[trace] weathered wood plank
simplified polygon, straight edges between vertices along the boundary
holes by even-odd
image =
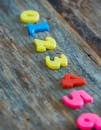
[[[101,78],[100,80],[101,73],[101,69],[85,52],[81,47],[82,41],[70,28],[66,26],[62,20],[57,15],[53,8],[44,0],[35,0],[29,1],[25,0],[21,1],[17,0],[10,0],[10,4],[2,0],[1,0],[2,4],[0,8],[0,130],[42,130],[46,129],[53,130],[76,130],[75,119],[83,112],[93,112],[97,113],[101,115],[101,104],[100,100],[101,94]],[[26,25],[21,24],[19,20],[19,15],[22,11],[28,9],[34,9],[39,11],[42,19],[46,19],[49,23],[51,28],[51,32],[40,33],[36,35],[36,38],[43,39],[45,36],[50,35],[54,37],[58,43],[58,47],[53,51],[48,51],[45,53],[36,53],[33,43],[33,38],[29,37],[27,32]],[[94,104],[90,105],[86,105],[83,109],[77,110],[72,110],[63,106],[60,100],[64,94],[68,94],[73,90],[80,89],[82,88],[75,88],[71,90],[61,90],[60,80],[65,72],[71,72],[76,74],[81,75],[87,78],[88,84],[84,89],[94,96],[94,100],[95,100]],[[49,70],[45,65],[44,60],[45,56],[48,55],[55,56],[53,55],[58,55],[62,52],[65,53],[69,59],[69,66],[65,68],[61,68],[60,70],[56,71]]]
[[[101,55],[101,24],[100,26],[101,20],[101,5],[101,1],[99,0],[90,1],[92,0],[72,0],[74,1],[68,0],[49,0],[56,9],[66,20],[75,31],[89,44],[100,57]]]

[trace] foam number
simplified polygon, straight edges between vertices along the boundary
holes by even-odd
[[[93,97],[88,94],[88,93],[83,90],[78,90],[80,91],[75,91],[71,93],[69,97],[65,96],[62,97],[62,100],[63,104],[64,104],[69,107],[74,109],[78,109],[83,107],[84,105],[84,103],[93,103]]]
[[[42,21],[42,22],[34,24],[29,23],[27,26],[29,34],[29,35],[34,36],[36,32],[37,33],[40,32],[49,31],[49,26],[47,22],[46,21]]]
[[[20,16],[20,18],[21,22],[26,23],[35,23],[39,21],[40,17],[39,13],[36,11],[32,10],[29,10],[22,12]]]
[[[71,88],[77,86],[81,86],[86,85],[86,80],[82,77],[72,74],[65,74],[63,78],[61,84],[62,82],[62,87],[65,88]]]
[[[36,47],[36,51],[39,52],[45,52],[47,50],[45,49],[51,50],[55,48],[56,47],[56,43],[55,39],[54,39],[51,37],[46,37],[45,40],[34,39],[34,42]]]
[[[83,113],[85,114],[82,114],[78,117],[77,122],[77,127],[81,130],[93,130],[91,129],[101,130],[101,117],[100,117],[97,115],[93,113]]]
[[[55,70],[55,69],[59,69],[61,67],[66,67],[68,65],[68,61],[65,55],[63,54],[61,54],[60,57],[55,57],[54,60],[51,60],[49,56],[46,56],[46,60],[45,58],[46,62],[46,64],[48,68]]]

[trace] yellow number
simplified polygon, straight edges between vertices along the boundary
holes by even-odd
[[[38,12],[33,10],[28,10],[23,12],[22,12],[20,16],[20,18],[21,22],[26,23],[35,23],[39,21],[40,17]]]
[[[68,60],[64,54],[61,54],[60,57],[55,57],[53,61],[49,59],[51,58],[48,56],[46,56],[45,60],[46,62],[46,66],[47,64],[48,68],[55,70],[55,69],[59,69],[61,67],[66,67],[68,64]]]
[[[36,51],[39,52],[45,52],[47,50],[45,49],[52,50],[56,47],[56,43],[55,39],[54,39],[51,37],[46,37],[45,40],[34,39],[34,42],[36,47]]]

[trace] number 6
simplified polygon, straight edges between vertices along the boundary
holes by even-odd
[[[77,127],[81,130],[92,130],[93,128],[97,130],[101,130],[101,117],[100,117],[97,115],[93,113],[85,113],[81,115],[80,115],[77,120]]]

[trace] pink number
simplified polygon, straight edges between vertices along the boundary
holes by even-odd
[[[80,91],[75,91],[70,94],[70,97],[64,96],[62,98],[63,105],[64,103],[65,105],[74,109],[77,109],[83,107],[84,103],[93,103],[93,97],[91,97],[88,93],[83,90],[78,90]]]
[[[93,113],[85,113],[81,115],[80,115],[77,120],[77,127],[81,130],[92,130],[94,128],[97,130],[101,130],[101,117],[100,117],[97,115]]]

